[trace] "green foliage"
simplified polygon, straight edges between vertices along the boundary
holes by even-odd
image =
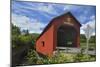
[[[12,23],[11,26],[11,30],[12,30],[11,34],[14,35],[19,35],[21,33],[19,28],[18,27],[13,25]]]
[[[93,36],[91,37],[89,42],[92,43],[96,43],[96,36]]]
[[[21,35],[20,29],[12,24],[11,23],[12,29],[12,37],[11,35],[12,41],[12,48],[19,49],[17,48],[24,47],[26,45],[30,45],[28,46],[32,47],[32,41],[34,41],[34,39],[33,39],[31,34],[30,36],[27,29],[25,32],[26,34],[25,35]],[[35,43],[34,42],[34,44],[35,44]]]
[[[92,49],[90,50],[95,49],[96,49],[96,44],[94,43],[89,43],[89,49]],[[84,49],[86,49],[86,43],[80,43],[80,47]]]
[[[29,64],[55,64],[56,62],[56,64],[60,63],[71,62],[73,60],[69,60],[72,58],[67,58],[68,56],[62,53],[60,53],[55,56],[50,57],[48,56],[44,56],[46,57],[39,56],[39,59],[34,50],[31,50],[28,54],[26,58],[27,58],[28,61],[26,62]]]
[[[11,31],[12,37],[11,35],[12,43],[12,48],[17,48],[17,46],[15,45],[19,44],[19,40],[18,36],[20,35],[20,29],[12,24],[11,25],[11,29],[12,33]]]
[[[13,35],[12,38],[12,48],[17,48],[17,44],[19,43],[19,39],[17,35]]]
[[[96,60],[95,56],[94,56],[83,54],[79,53],[81,54],[76,54],[76,56],[74,58],[74,62],[82,62],[91,61],[95,61]]]
[[[36,64],[37,60],[38,62],[38,57],[36,56],[35,51],[31,49],[31,51],[30,49],[26,57],[27,60],[27,64]]]
[[[95,55],[83,54],[84,50],[83,48],[81,51],[81,53],[76,54],[73,58],[75,63],[76,62],[82,62],[95,61],[96,60]]]
[[[31,36],[20,35],[16,36],[18,35],[13,35],[12,38],[12,42],[13,48],[25,47],[23,46],[27,45],[31,45],[33,43],[31,43],[33,39],[32,40]]]
[[[32,40],[31,36],[19,35],[18,38],[19,38],[20,44],[27,44],[32,41]]]
[[[12,49],[12,61],[14,62],[12,62],[14,65],[19,64],[19,65],[23,63],[24,63],[24,59],[27,54],[28,52],[29,54],[28,50],[32,48],[33,49],[34,49],[33,46],[32,40],[33,41],[35,40],[31,37],[34,35],[30,35],[27,29],[25,32],[25,34],[21,34],[20,29],[21,28],[17,28],[19,27],[12,25],[14,24],[11,24],[12,28],[11,26],[12,30],[11,29],[12,32],[11,33],[12,37],[11,35]],[[35,44],[35,43],[34,42],[34,44]],[[16,62],[16,60],[17,60],[17,61]],[[26,64],[27,64],[27,63],[26,62]]]
[[[35,42],[37,38],[38,38],[39,34],[35,33],[34,33],[32,34],[31,34],[33,39],[34,39]]]
[[[22,31],[23,35],[29,35],[29,31],[28,30],[24,30]]]
[[[39,59],[35,52],[35,50],[31,50],[28,54],[27,57],[27,61],[28,59],[27,63],[30,64],[54,64],[65,63],[74,62],[78,62],[91,61],[95,61],[95,56],[88,55],[80,53],[78,54],[62,53],[61,52],[57,54],[52,56],[52,57],[47,56],[41,57],[43,56],[39,56]]]
[[[80,34],[80,42],[82,43],[86,43],[86,39],[84,34]],[[88,41],[91,43],[95,43],[96,41],[96,37],[95,36],[91,36],[90,40]]]
[[[86,39],[84,34],[81,34],[80,37],[80,42],[82,43],[86,42]]]

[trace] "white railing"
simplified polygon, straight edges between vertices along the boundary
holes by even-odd
[[[81,48],[71,47],[56,47],[56,51],[54,51],[54,54],[58,52],[69,53],[77,53],[75,54],[80,53],[81,53],[81,52],[82,50]],[[88,54],[92,55],[96,55],[96,51],[94,50],[92,51],[88,50]],[[82,53],[85,54],[87,53],[83,50],[84,51]]]

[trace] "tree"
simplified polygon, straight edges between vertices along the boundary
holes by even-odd
[[[93,32],[93,28],[88,24],[86,27],[86,28],[83,29],[85,33],[86,41],[87,45],[86,46],[86,53],[88,54],[89,41],[90,37],[91,37]]]
[[[16,26],[11,23],[11,31],[12,37],[11,35],[12,41],[12,48],[17,48],[17,44],[19,43],[19,38],[17,37],[21,34],[20,29],[20,28]]]
[[[20,28],[19,28],[11,23],[11,25],[12,35],[18,35],[22,32],[20,32]]]
[[[27,30],[23,30],[22,33],[22,34],[26,35],[30,35],[29,34],[28,28]]]

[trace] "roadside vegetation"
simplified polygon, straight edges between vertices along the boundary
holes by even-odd
[[[66,53],[61,53],[61,52],[51,57],[45,56],[40,56],[35,50],[35,44],[36,38],[40,35],[36,33],[30,34],[29,34],[28,30],[24,30],[23,33],[22,33],[18,27],[13,25],[12,23],[11,25],[11,38],[12,54],[12,63],[13,67],[15,65],[28,65],[35,64],[33,65],[40,64],[55,64],[64,63],[77,62],[90,61],[94,61],[96,60],[95,56],[96,57],[95,55],[87,55],[82,53],[76,54],[67,53],[65,54]],[[96,48],[96,43],[95,36],[93,36],[90,38],[89,45],[89,50],[95,50]],[[83,49],[87,48],[86,47],[86,39],[84,35],[82,35],[84,34],[80,35],[80,47]]]

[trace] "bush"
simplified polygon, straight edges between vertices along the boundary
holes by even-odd
[[[84,62],[95,61],[96,60],[95,56],[88,55],[80,53],[81,54],[76,54],[76,56],[74,58],[74,62]]]
[[[38,56],[35,50],[30,50],[27,56],[27,61],[28,59],[27,63],[30,64],[56,64],[63,63],[76,62],[80,62],[91,61],[95,61],[95,59],[96,59],[94,55],[90,55],[82,54],[83,53],[76,54],[64,53],[60,52],[53,56],[52,57],[46,56],[42,57],[44,56]]]
[[[27,64],[36,64],[38,60],[38,57],[36,55],[35,50],[31,50],[33,49],[29,50],[29,51],[26,57],[27,60]]]
[[[32,41],[33,41],[32,37],[28,35],[27,36],[23,35],[19,35],[19,36],[14,35],[13,37],[12,35],[12,48],[16,49],[27,46],[29,47],[33,47]]]

